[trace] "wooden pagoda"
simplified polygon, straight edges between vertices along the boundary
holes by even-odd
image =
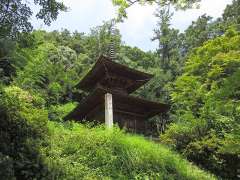
[[[148,123],[147,119],[159,114],[164,113],[168,110],[168,106],[165,104],[149,101],[138,97],[131,96],[129,95],[151,79],[153,76],[150,74],[144,73],[115,62],[105,56],[101,56],[91,70],[87,74],[79,83],[76,87],[90,93],[83,101],[82,100],[72,112],[65,117],[66,120],[71,119],[79,121],[93,121],[93,120],[104,123],[109,127],[112,127],[113,123],[117,123],[120,128],[125,128],[132,132],[141,133],[145,133],[148,127]]]

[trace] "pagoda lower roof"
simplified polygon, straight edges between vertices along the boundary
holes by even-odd
[[[74,120],[83,120],[92,110],[97,108],[97,107],[101,106],[104,111],[104,95],[107,93],[111,93],[113,97],[113,112],[122,112],[134,114],[143,118],[147,119],[159,114],[167,112],[169,108],[169,106],[165,104],[146,100],[138,97],[130,96],[129,95],[115,92],[109,92],[109,90],[106,90],[101,88],[97,88],[79,104],[78,105],[74,110],[65,117],[65,120],[73,119]]]
[[[132,82],[127,88],[126,86],[126,92],[130,94],[147,82],[153,77],[153,75],[146,73],[130,68],[126,66],[113,61],[109,58],[105,56],[101,55],[93,67],[86,75],[76,86],[76,87],[85,91],[90,91],[95,88],[96,84],[104,77],[108,75],[113,76],[126,78]]]

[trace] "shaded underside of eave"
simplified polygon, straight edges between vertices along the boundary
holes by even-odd
[[[92,68],[85,76],[76,86],[76,88],[83,89],[81,90],[89,91],[94,88],[94,87],[99,80],[108,73],[112,73],[117,75],[131,79],[135,81],[135,84],[134,84],[127,89],[128,93],[131,93],[137,89],[150,80],[153,76],[152,74],[145,73],[128,67],[124,65],[117,63],[113,61],[107,57],[103,56],[100,56],[98,60]]]
[[[110,92],[113,96],[113,111],[116,112],[121,112],[132,113],[143,117],[147,119],[159,114],[167,112],[169,108],[169,106],[165,104],[155,102],[123,94],[116,93],[114,92]],[[98,88],[93,92],[83,101],[69,114],[65,117],[65,120],[73,119],[76,120],[81,120],[85,118],[91,110],[95,109],[95,108],[100,106],[104,108],[104,94],[110,91],[108,91],[107,90]]]

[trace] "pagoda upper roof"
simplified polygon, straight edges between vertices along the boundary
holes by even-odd
[[[125,112],[135,114],[142,117],[146,119],[150,118],[158,114],[163,113],[168,111],[169,107],[168,105],[143,99],[138,97],[130,96],[126,94],[123,94],[114,92],[110,92],[107,90],[99,88],[97,88],[91,93],[70,113],[65,117],[65,120],[72,119],[81,121],[82,120],[87,116],[89,112],[99,106],[105,107],[104,106],[104,94],[109,93],[111,93],[113,97],[113,109],[116,113],[118,111]]]
[[[116,76],[114,77],[124,78],[130,81],[132,83],[130,83],[125,87],[124,87],[127,93],[129,94],[136,90],[137,89],[150,80],[153,76],[153,75],[146,73],[130,68],[126,66],[113,61],[109,58],[105,56],[101,55],[93,67],[86,75],[76,86],[76,87],[85,91],[91,91],[95,87],[97,83],[101,81],[104,77],[109,76]]]

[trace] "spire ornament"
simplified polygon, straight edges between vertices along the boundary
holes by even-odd
[[[110,59],[115,60],[117,58],[116,55],[116,47],[115,38],[117,35],[116,25],[116,21],[113,19],[112,21],[111,19],[110,27],[109,31],[110,41],[108,49],[108,53],[107,54]]]

